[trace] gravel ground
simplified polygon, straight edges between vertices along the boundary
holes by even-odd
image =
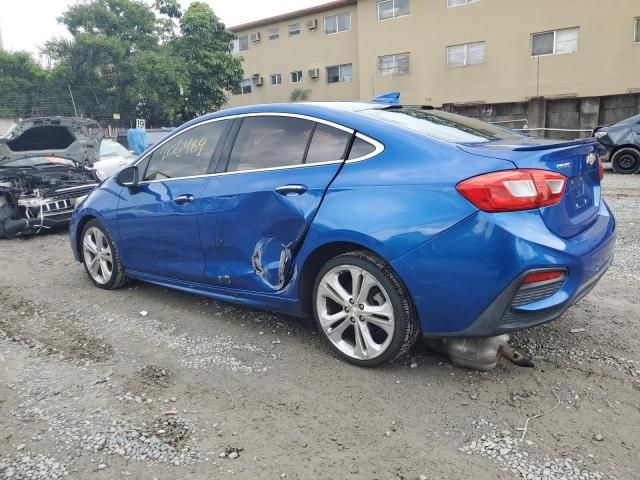
[[[140,283],[114,293],[95,289],[71,256],[65,231],[22,240],[2,241],[0,252],[0,479],[173,479],[177,478],[318,479],[629,479],[640,478],[640,352],[640,292],[640,178],[606,174],[604,194],[617,217],[619,226],[617,256],[610,271],[592,293],[550,325],[515,335],[514,343],[534,356],[536,368],[525,370],[503,360],[493,372],[483,373],[456,368],[441,356],[418,344],[407,359],[377,370],[362,370],[338,361],[315,333],[310,322],[243,308]]]

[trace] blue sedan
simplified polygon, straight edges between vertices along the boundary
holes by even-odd
[[[74,254],[97,287],[114,290],[134,279],[241,304],[299,316],[313,315],[321,332],[338,355],[357,366],[377,366],[404,355],[418,338],[489,337],[553,321],[592,289],[613,260],[615,220],[601,196],[602,167],[594,139],[565,142],[533,139],[480,121],[424,107],[362,103],[266,104],[222,111],[188,122],[147,151],[130,167],[104,182],[76,208],[69,233]]]

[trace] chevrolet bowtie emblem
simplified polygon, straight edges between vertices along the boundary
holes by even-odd
[[[586,161],[588,165],[594,165],[597,159],[596,155],[597,154],[591,153],[586,157]]]

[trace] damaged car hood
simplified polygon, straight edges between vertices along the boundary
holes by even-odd
[[[101,127],[96,121],[84,118],[66,117],[45,117],[18,121],[6,135],[0,138],[0,165],[20,159],[36,157],[56,157],[69,159],[81,166],[91,166],[99,160],[100,146],[103,136]]]

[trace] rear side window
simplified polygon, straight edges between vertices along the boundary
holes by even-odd
[[[152,153],[149,159],[144,180],[159,180],[203,175],[208,173],[209,166],[215,151],[230,121],[219,121],[198,126],[177,135]]]
[[[317,124],[313,136],[307,155],[305,163],[309,164],[334,161],[344,159],[348,145],[351,139],[352,134],[339,129],[322,124]]]
[[[354,140],[349,156],[349,160],[360,158],[370,154],[375,151],[375,147],[371,144],[360,138],[356,137]]]
[[[258,116],[245,118],[239,131],[229,161],[227,171],[231,172],[291,166],[302,164],[314,123],[308,120],[288,117],[272,116]]]

